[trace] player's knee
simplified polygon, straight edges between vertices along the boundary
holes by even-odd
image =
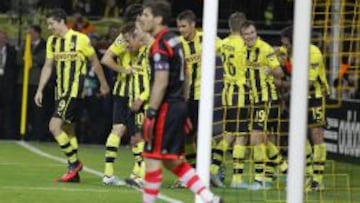
[[[125,132],[126,131],[126,127],[122,124],[116,124],[118,125],[113,125],[112,130],[112,134],[115,134],[119,136],[119,137],[123,137],[122,136]]]
[[[56,120],[52,119],[49,124],[49,128],[50,132],[54,135],[57,135],[61,133],[61,123]]]
[[[313,144],[319,144],[323,143],[324,139],[323,138],[323,130],[320,128],[315,128],[311,129],[311,135]]]
[[[252,145],[256,145],[261,144],[265,142],[265,136],[264,132],[260,131],[256,131],[258,130],[252,132],[250,137],[250,141]]]

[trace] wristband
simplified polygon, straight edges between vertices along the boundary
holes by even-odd
[[[152,108],[148,108],[146,112],[146,116],[150,118],[155,118],[157,115],[157,110],[156,110]]]

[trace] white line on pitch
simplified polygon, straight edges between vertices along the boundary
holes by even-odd
[[[46,158],[54,160],[61,163],[67,164],[67,160],[66,159],[55,156],[54,156],[43,151],[34,146],[33,146],[28,143],[24,141],[16,141],[17,144],[25,148],[34,153]],[[160,193],[158,196],[158,198],[164,201],[171,203],[182,203],[182,201],[175,199],[169,197]],[[84,171],[99,177],[103,177],[103,173],[99,171],[95,170],[85,166],[83,169]],[[133,188],[140,192],[142,192],[142,190],[135,188]]]
[[[0,186],[0,189],[11,190],[30,190],[47,191],[61,191],[78,192],[109,192],[113,190],[100,189],[96,189],[80,188],[68,188],[50,187],[45,187],[23,186]]]

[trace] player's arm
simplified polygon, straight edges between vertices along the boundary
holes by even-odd
[[[267,75],[271,75],[274,77],[276,86],[280,87],[281,85],[282,79],[284,76],[284,74],[281,67],[276,54],[273,48],[269,46],[267,49],[267,51],[266,58],[268,67],[266,70]]]
[[[81,35],[80,42],[80,50],[87,58],[91,63],[91,65],[100,83],[100,93],[103,95],[105,95],[109,93],[110,89],[108,85],[104,74],[103,69],[99,61],[95,52],[95,50],[91,44],[89,38],[85,35]]]
[[[143,83],[144,89],[137,98],[136,98],[131,107],[131,110],[135,112],[139,111],[141,107],[144,103],[144,102],[149,100],[150,92],[149,71],[145,70],[143,72]],[[145,67],[148,68],[150,67]],[[146,58],[145,60],[147,60]]]
[[[44,65],[41,71],[40,80],[38,86],[37,91],[34,98],[35,104],[40,107],[42,106],[43,92],[43,90],[48,82],[51,76],[53,67],[53,58],[46,58]]]
[[[114,52],[109,49],[105,52],[105,53],[101,60],[101,62],[104,66],[105,65],[111,69],[116,72],[127,74],[131,74],[133,70],[125,68],[120,66],[115,60],[116,56],[117,57]]]
[[[43,90],[48,82],[51,76],[54,62],[54,54],[52,44],[53,40],[56,40],[52,37],[54,36],[50,36],[47,41],[46,48],[46,57],[45,62],[42,69],[38,86],[37,91],[34,98],[35,104],[40,107],[42,106],[43,92]]]
[[[95,53],[88,58],[91,63],[93,69],[100,83],[100,93],[103,95],[105,95],[109,93],[110,89],[107,83],[103,69]]]
[[[169,71],[167,70],[159,70],[154,72],[154,81],[151,89],[152,89],[150,96],[149,105],[149,107],[153,109],[158,110],[163,100],[167,86],[168,86],[169,75]],[[161,62],[165,65],[163,66],[169,66],[168,62]]]
[[[218,37],[216,37],[215,47],[216,55],[221,56],[221,54],[222,40]]]

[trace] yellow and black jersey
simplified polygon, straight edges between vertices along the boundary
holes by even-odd
[[[309,98],[320,98],[329,93],[329,88],[326,76],[326,70],[323,61],[323,57],[321,52],[318,47],[314,45],[310,45],[310,57],[309,78],[310,83],[309,90]],[[281,54],[286,58],[290,60],[289,64],[288,64],[291,68],[291,55],[289,58],[288,53],[288,52],[285,47],[284,48],[283,46],[279,48],[280,55]],[[291,69],[290,67],[290,71],[291,73]]]
[[[95,54],[95,51],[91,45],[89,38],[85,35],[79,32],[69,29],[65,36],[63,37],[52,35],[48,38],[46,50],[46,58],[54,60],[55,65],[56,69],[56,79],[57,87],[56,96],[59,98],[66,96],[78,98],[81,97],[82,92],[84,83],[84,79],[87,71],[87,57],[90,57]]]
[[[142,101],[146,102],[149,100],[150,92],[150,80],[149,78],[150,74],[149,59],[148,61],[149,53],[149,46],[144,46],[142,47],[141,47],[137,56],[136,63],[131,65],[134,69],[134,75],[133,73],[132,83],[131,87],[132,87],[131,95],[129,99],[129,105],[131,106],[133,102],[136,98],[140,98]]]
[[[245,58],[246,48],[242,38],[238,35],[231,35],[224,39],[223,39],[220,51],[224,70],[224,87],[222,93],[222,104],[231,106],[235,105],[239,107],[243,107],[249,98],[249,90],[247,86],[246,69],[246,62]]]
[[[115,40],[110,46],[109,49],[113,54],[117,56],[121,56],[123,54],[127,51],[127,47],[128,45],[122,34],[119,34],[119,35]]]
[[[254,46],[246,49],[246,57],[247,75],[250,80],[251,93],[251,97],[254,103],[265,102],[272,100],[278,100],[278,96],[276,88],[274,82],[274,76],[266,74],[266,69],[270,68],[271,69],[275,69],[281,66],[280,65],[276,55],[273,49],[269,44],[258,38]]]
[[[318,47],[314,45],[310,45],[310,57],[309,78],[311,85],[310,83],[309,93],[309,97],[312,98],[320,98],[324,96],[324,94],[327,94],[329,90],[328,82],[327,82],[325,66],[324,66],[322,53],[321,52]]]
[[[120,34],[111,45],[109,49],[113,54],[117,56],[117,61],[118,65],[125,69],[130,68],[132,63],[136,60],[136,54],[130,53],[127,49],[128,44],[127,43],[124,38],[122,34]],[[116,76],[115,83],[113,89],[113,95],[119,96],[128,97],[131,90],[130,83],[131,85],[132,75],[121,73],[117,73]]]
[[[202,51],[201,45],[203,36],[202,32],[196,31],[194,38],[190,41],[186,40],[183,36],[179,37],[183,47],[185,58],[187,71],[189,79],[189,99],[194,100],[198,100],[200,99],[201,65],[201,49]],[[217,53],[220,49],[221,43],[221,39],[217,38],[216,43],[216,47]]]
[[[132,94],[132,85],[133,75],[131,74],[117,73],[116,79],[115,82],[113,89],[113,96],[130,97]],[[137,53],[134,53],[127,51],[126,52],[120,55],[117,59],[120,66],[127,69],[131,67],[132,67],[133,64],[136,64],[137,58]]]

